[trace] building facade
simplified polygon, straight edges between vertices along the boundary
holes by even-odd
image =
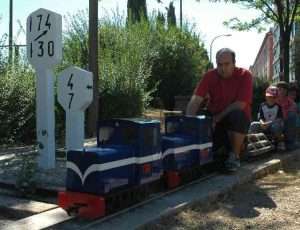
[[[290,65],[289,78],[289,82],[293,82],[297,80],[299,83],[300,77],[300,24],[295,22],[292,28],[290,42],[290,60],[289,67]],[[273,47],[274,58],[273,61],[273,82],[278,82],[280,79],[280,75],[282,74],[280,71],[280,46],[279,42],[280,36],[279,27],[275,26],[273,30],[273,40],[274,38]]]
[[[265,36],[261,46],[255,60],[253,65],[250,68],[251,73],[252,71],[253,76],[267,81],[272,81],[273,75],[273,60],[274,56],[273,51],[273,33],[271,29]]]

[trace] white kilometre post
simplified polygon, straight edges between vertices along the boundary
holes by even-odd
[[[37,76],[36,85],[36,107],[37,123],[36,127],[37,131],[37,137],[39,157],[38,164],[41,169],[50,169],[55,167],[55,139],[54,128],[55,124],[54,111],[54,79],[53,68],[62,60],[62,19],[61,15],[45,9],[39,9],[29,15],[27,19],[26,31],[27,53],[27,57],[32,66],[35,68]]]
[[[65,110],[66,114],[66,147],[67,151],[73,149],[83,148],[84,142],[84,112],[93,100],[93,74],[77,67],[69,67],[60,74],[58,78],[58,100],[59,102]]]

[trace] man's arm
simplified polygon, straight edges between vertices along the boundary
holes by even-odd
[[[186,116],[187,115],[195,116],[196,115],[199,108],[204,99],[203,97],[195,95],[193,95],[190,100],[187,106],[186,112]]]

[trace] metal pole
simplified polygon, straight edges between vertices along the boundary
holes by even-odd
[[[230,34],[221,34],[223,35],[218,35],[213,38],[210,44],[210,59],[209,57],[211,64],[212,62],[212,47],[215,40],[220,37],[227,36],[228,37],[229,36],[233,36]]]
[[[98,93],[98,0],[89,0],[89,69],[93,74],[93,101],[88,110],[88,123],[87,121],[88,129],[88,136],[92,136],[96,134],[96,127],[98,119],[98,106],[99,102]]]
[[[10,0],[9,5],[9,10],[10,8],[9,13],[9,64],[12,64],[12,59],[13,45],[12,47],[13,43],[13,0]]]
[[[180,0],[180,27],[182,30],[182,0]]]
[[[20,45],[15,44],[11,46],[13,47],[25,47],[28,45],[24,45],[20,44]],[[0,48],[9,48],[10,46],[11,45],[1,45]]]

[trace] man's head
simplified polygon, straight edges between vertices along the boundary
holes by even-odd
[[[232,76],[235,66],[235,52],[228,48],[222,48],[222,49],[218,51],[216,55],[217,69],[218,73],[224,78],[228,78]]]
[[[279,97],[284,97],[288,95],[289,86],[287,82],[283,81],[279,81],[276,86],[278,87],[279,91]]]

